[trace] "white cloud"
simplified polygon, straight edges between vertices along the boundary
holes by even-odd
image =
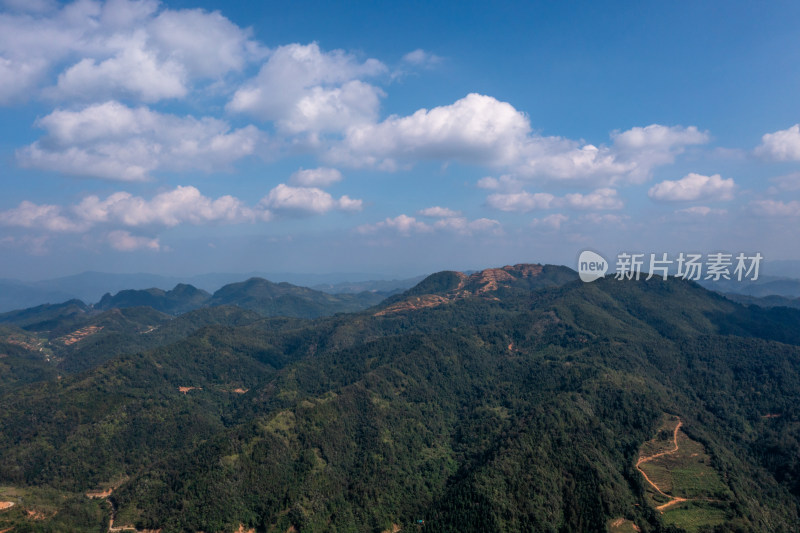
[[[250,62],[264,57],[267,52],[261,45],[251,39],[252,30],[240,28],[222,15],[218,11],[208,12],[201,9],[173,10],[168,9],[159,13],[149,26],[149,34],[156,47],[163,54],[184,66],[191,76],[203,78],[217,78],[229,72],[240,72]]]
[[[367,122],[349,127],[342,141],[331,148],[326,156],[330,161],[357,167],[365,166],[389,170],[411,165],[422,160],[451,160],[469,164],[478,164],[508,170],[509,181],[524,179],[567,180],[610,184],[623,181],[642,182],[648,178],[653,167],[669,163],[689,145],[706,143],[709,136],[693,127],[650,125],[612,134],[613,146],[596,146],[558,137],[546,137],[533,134],[528,117],[510,104],[488,96],[472,93],[450,105],[418,110],[408,117],[391,116],[379,123]],[[485,188],[498,188],[501,182],[494,178],[484,178],[478,184]]]
[[[315,42],[308,45],[292,44],[279,47],[272,52],[256,77],[237,90],[227,107],[231,111],[249,114],[264,120],[273,120],[288,133],[339,131],[354,124],[373,122],[377,119],[380,101],[383,92],[378,88],[360,80],[383,73],[387,68],[380,62],[372,58],[362,62],[352,55],[339,50],[324,53]]]
[[[333,168],[320,167],[313,169],[301,169],[292,174],[289,179],[289,183],[293,185],[308,187],[326,187],[342,180],[342,176],[341,172]]]
[[[563,224],[570,219],[567,215],[556,213],[540,218],[534,218],[530,224],[534,227],[543,227],[555,230],[560,229]]]
[[[755,150],[755,154],[766,159],[781,161],[800,161],[800,124],[797,124],[785,130],[781,130],[773,133],[768,133],[762,136],[762,143]]]
[[[770,181],[775,184],[768,189],[769,194],[776,194],[780,191],[787,191],[791,192],[800,190],[800,172],[795,172],[789,174],[770,179]]]
[[[624,224],[630,217],[626,215],[590,213],[589,213],[580,218],[581,222],[588,223],[595,225],[603,225],[620,226]]]
[[[232,163],[255,152],[258,145],[264,141],[264,134],[253,126],[232,130],[226,122],[208,117],[200,119],[158,113],[143,107],[131,108],[117,102],[112,101],[85,107],[79,111],[57,110],[37,121],[37,125],[47,131],[45,137],[16,152],[18,160],[23,166],[77,175],[123,181],[138,181],[148,179],[151,172],[161,170],[197,170],[208,172],[229,169]]]
[[[583,210],[598,210],[621,209],[624,204],[617,194],[616,190],[608,188],[601,188],[587,194],[572,193],[561,198],[548,193],[531,193],[524,191],[509,193],[495,193],[487,196],[487,206],[500,210],[512,212],[526,212],[538,209],[548,209],[558,207],[568,207]]]
[[[505,211],[527,212],[535,209],[548,209],[552,206],[555,199],[554,195],[547,193],[529,193],[525,191],[514,193],[497,193],[489,195],[487,199],[487,205],[493,208]]]
[[[612,134],[615,146],[622,150],[638,151],[643,150],[653,150],[659,152],[668,151],[678,147],[708,143],[709,137],[707,133],[699,131],[696,127],[692,126],[685,128],[678,126],[670,127],[654,124],[644,127],[635,127],[623,132],[616,132]]]
[[[730,200],[734,197],[735,185],[733,178],[724,179],[718,174],[707,176],[691,173],[681,179],[673,181],[665,180],[651,187],[648,193],[650,198],[661,201],[695,201],[700,200],[723,201]]]
[[[437,206],[433,206],[435,207],[431,207],[419,210],[418,213],[421,216],[429,217],[434,218],[441,218],[458,217],[461,213],[448,208]]]
[[[123,251],[128,252],[143,249],[154,251],[159,251],[163,248],[160,244],[159,239],[133,235],[129,232],[124,230],[119,230],[108,233],[107,240],[111,247],[119,251]]]
[[[623,132],[612,132],[613,145],[609,147],[589,144],[583,145],[575,141],[554,137],[533,138],[528,143],[525,157],[515,171],[521,177],[543,177],[553,179],[613,184],[624,181],[640,183],[649,178],[652,168],[673,162],[676,155],[682,152],[686,146],[706,143],[710,139],[707,133],[698,131],[696,127],[665,126],[654,124],[646,127],[635,127]]]
[[[63,215],[61,207],[54,205],[38,205],[28,201],[22,201],[18,207],[0,212],[0,225],[10,227],[39,228],[54,232],[77,232],[86,229],[86,224],[79,220],[73,220]]]
[[[796,217],[800,216],[800,201],[791,201],[787,202],[772,200],[759,200],[751,202],[751,207],[755,213],[764,216],[787,217]]]
[[[441,62],[442,58],[436,55],[421,49],[417,49],[404,55],[402,61],[411,65],[426,67],[433,66]]]
[[[277,212],[289,212],[311,214],[322,214],[334,209],[349,211],[359,211],[362,207],[362,201],[344,196],[337,200],[328,193],[318,188],[310,187],[294,187],[283,184],[279,184],[274,188],[261,200],[260,205]]]
[[[675,213],[679,215],[707,216],[712,215],[720,215],[727,214],[727,210],[723,209],[719,209],[711,208],[707,206],[693,206],[683,209],[677,210]]]
[[[470,221],[464,217],[447,217],[436,221],[433,225],[433,228],[449,230],[466,235],[471,235],[475,233],[488,233],[497,235],[502,234],[502,227],[498,220],[485,218],[481,218]]]
[[[389,169],[398,167],[398,160],[414,162],[427,159],[454,159],[467,162],[489,164],[512,164],[518,157],[520,143],[530,131],[530,126],[526,117],[508,104],[487,96],[471,94],[451,105],[419,110],[412,115],[404,117],[392,116],[379,123],[368,123],[351,126],[347,131],[343,143],[332,150],[329,157],[333,160],[356,166],[375,166]]]
[[[401,214],[393,218],[388,217],[383,221],[373,224],[368,224],[362,225],[356,228],[357,232],[363,234],[370,234],[375,233],[383,229],[391,229],[402,235],[407,236],[412,233],[426,233],[432,231],[432,227],[405,214]]]
[[[502,175],[498,178],[489,176],[479,179],[477,183],[477,187],[490,190],[501,190],[509,192],[517,192],[522,189],[523,184],[517,179],[509,175]]]
[[[149,201],[126,192],[115,193],[102,200],[95,196],[88,196],[71,209],[78,218],[91,223],[113,223],[131,227],[154,225],[172,227],[183,223],[200,224],[215,222],[225,222],[232,223],[269,218],[268,212],[258,212],[244,206],[240,200],[228,195],[212,199],[201,194],[199,190],[191,186],[178,186],[176,189],[158,194]]]
[[[464,217],[456,216],[441,218],[430,225],[406,214],[402,214],[392,218],[387,218],[379,223],[362,225],[356,228],[357,232],[363,234],[372,234],[382,231],[392,231],[404,236],[408,236],[413,233],[430,233],[438,230],[453,232],[464,235],[472,235],[476,233],[481,233],[498,235],[502,233],[502,226],[497,220],[482,218],[476,219],[471,221]]]
[[[184,97],[188,93],[187,74],[183,65],[173,60],[160,61],[156,52],[147,48],[147,34],[140,32],[118,44],[120,49],[113,57],[103,60],[84,58],[59,75],[56,89],[48,91],[51,95],[72,100],[102,99],[112,97],[132,98],[147,102],[156,102],[163,99]]]
[[[610,210],[621,209],[624,205],[623,201],[618,197],[616,190],[608,188],[602,188],[585,195],[577,193],[572,194],[568,194],[558,203],[572,208],[586,210]]]
[[[102,199],[94,195],[87,196],[75,205],[64,207],[53,205],[37,205],[25,200],[16,208],[0,212],[0,225],[44,230],[52,232],[84,232],[97,225],[129,227],[172,227],[185,223],[198,225],[212,223],[235,223],[270,219],[269,210],[245,207],[240,200],[228,195],[214,199],[204,196],[193,186],[179,186],[173,190],[160,193],[149,200],[126,192],[116,192]]]
[[[363,206],[363,201],[360,199],[352,199],[346,195],[342,195],[338,201],[338,208],[344,211],[349,211],[353,212],[362,210]]]
[[[229,73],[242,71],[248,63],[263,57],[264,49],[250,38],[250,32],[239,27],[215,11],[162,9],[157,1],[110,0],[106,2],[79,1],[61,5],[44,2],[32,2],[29,9],[0,14],[0,73],[16,73],[15,77],[0,76],[0,103],[8,103],[34,95],[43,87],[51,71],[66,66],[58,75],[57,85],[46,89],[51,97],[77,99],[126,97],[151,101],[185,96],[195,82],[206,80],[216,82]],[[19,6],[17,0],[9,3]]]

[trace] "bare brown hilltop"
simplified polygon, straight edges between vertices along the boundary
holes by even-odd
[[[470,297],[479,297],[496,300],[503,290],[530,290],[563,284],[577,279],[575,272],[566,267],[560,266],[523,263],[496,268],[491,268],[470,274],[456,271],[446,271],[433,274],[408,291],[388,301],[388,305],[374,314],[380,316],[433,307]]]

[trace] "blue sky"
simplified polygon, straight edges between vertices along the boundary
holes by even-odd
[[[800,215],[800,5],[794,2],[534,3],[322,2],[254,3],[116,1],[58,3],[47,0],[0,0],[0,277],[38,279],[89,270],[187,275],[216,271],[364,272],[390,276],[528,262],[574,263],[579,252],[587,247],[604,253],[759,252],[768,260],[800,259],[797,232]]]

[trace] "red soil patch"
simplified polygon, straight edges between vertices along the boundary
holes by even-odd
[[[103,326],[87,326],[61,338],[64,345],[71,345],[76,343],[82,340],[87,337],[96,333],[103,329]]]
[[[33,510],[26,510],[28,517],[29,518],[33,520],[45,520],[47,517],[45,513],[39,511]]]
[[[13,502],[0,501],[0,511],[8,509],[15,505],[15,503]]]
[[[179,392],[186,394],[190,391],[193,390],[204,390],[200,387],[188,386],[190,387],[178,387]]]
[[[99,498],[100,499],[107,498],[113,493],[113,489],[109,488],[104,491],[90,491],[86,493],[86,497],[93,499]]]
[[[385,309],[375,313],[375,316],[383,316],[389,314],[407,311],[411,311],[426,308],[433,307],[447,303],[451,300],[450,299],[437,295],[422,295],[424,296],[415,297],[405,301],[390,306]]]

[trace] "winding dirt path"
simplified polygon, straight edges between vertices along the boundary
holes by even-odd
[[[645,479],[657,492],[665,497],[670,499],[670,501],[656,507],[657,510],[662,511],[672,506],[689,500],[685,498],[678,497],[667,494],[660,489],[647,475],[641,468],[640,465],[662,456],[669,455],[676,453],[679,449],[678,441],[677,440],[679,431],[682,425],[682,420],[678,417],[678,422],[675,428],[674,427],[673,438],[674,448],[672,449],[649,456],[639,458],[636,464],[637,469]]]

